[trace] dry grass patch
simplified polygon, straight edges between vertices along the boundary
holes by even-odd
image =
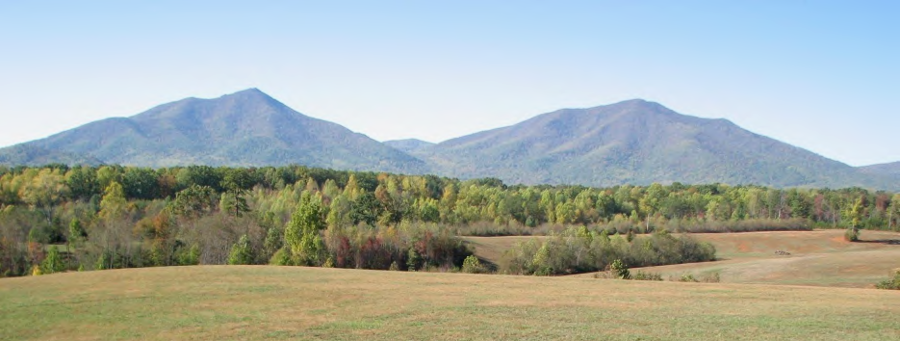
[[[180,339],[203,340],[235,339],[252,340],[284,339],[311,340],[541,340],[558,339],[585,340],[786,340],[805,339],[828,340],[894,340],[900,337],[900,297],[892,291],[828,288],[599,280],[590,278],[554,278],[345,270],[286,267],[203,267],[156,268],[64,274],[0,280],[0,340],[173,340]]]

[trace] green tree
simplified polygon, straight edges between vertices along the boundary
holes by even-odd
[[[296,263],[300,265],[320,265],[324,259],[325,247],[319,231],[325,229],[325,211],[318,200],[312,198],[309,192],[304,192],[297,209],[285,229],[285,241],[290,247],[292,254],[296,259]]]
[[[859,240],[859,226],[863,216],[863,212],[864,206],[862,197],[859,197],[853,204],[849,206],[845,212],[846,217],[849,221],[848,222],[848,228],[844,238],[848,241],[855,242]]]
[[[28,204],[44,213],[48,225],[52,225],[53,220],[56,207],[61,203],[69,196],[70,192],[64,177],[58,170],[42,169],[22,189],[21,198]]]
[[[50,274],[58,272],[61,272],[65,270],[65,264],[61,256],[57,246],[50,247],[50,248],[46,257],[41,263],[40,269],[42,274]]]
[[[103,219],[107,221],[120,218],[126,214],[128,209],[125,195],[123,187],[117,182],[111,182],[109,186],[104,190],[104,194],[100,202],[100,209],[99,216]]]
[[[249,212],[250,208],[244,196],[252,184],[250,176],[244,169],[230,169],[226,172],[221,184],[225,191],[222,198],[221,208],[230,215],[237,217],[242,217],[244,213]]]
[[[122,185],[127,198],[147,200],[153,199],[157,197],[159,188],[158,183],[159,176],[153,169],[147,168],[127,167],[122,178]]]
[[[214,206],[214,192],[212,188],[208,186],[192,185],[176,194],[175,200],[169,205],[175,215],[189,217],[197,218],[213,210]]]
[[[78,218],[73,218],[69,224],[69,237],[68,241],[70,246],[70,249],[75,248],[81,245],[87,237],[87,233]]]
[[[232,265],[246,265],[254,263],[254,257],[253,252],[250,241],[246,234],[240,237],[239,241],[232,246],[227,262],[227,264]]]
[[[100,195],[100,189],[95,170],[86,166],[81,167],[75,167],[69,170],[66,175],[66,183],[70,189],[73,198],[80,199],[87,199],[95,195]]]
[[[422,259],[420,255],[414,247],[410,247],[407,253],[407,267],[408,271],[416,271],[420,265]]]

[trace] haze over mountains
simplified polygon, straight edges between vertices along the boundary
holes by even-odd
[[[155,167],[197,164],[243,166],[261,166],[295,164],[341,169],[384,171],[414,174],[430,173],[455,177],[497,177],[508,183],[543,184],[579,184],[597,186],[628,184],[644,185],[656,182],[755,184],[783,187],[860,187],[896,190],[900,165],[856,168],[770,138],[749,132],[726,120],[700,118],[679,114],[659,104],[642,100],[633,100],[586,109],[565,109],[541,115],[514,125],[476,133],[435,144],[415,139],[379,142],[337,124],[305,116],[256,89],[250,89],[213,99],[189,98],[159,106],[132,117],[100,120],[42,139],[0,149],[0,164],[44,164],[52,162],[89,164],[110,163]]]

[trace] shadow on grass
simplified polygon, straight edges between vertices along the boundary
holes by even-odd
[[[877,240],[860,240],[855,243],[872,244],[882,244],[900,246],[900,240],[896,239],[881,239]]]

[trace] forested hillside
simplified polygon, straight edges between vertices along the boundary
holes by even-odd
[[[752,184],[781,188],[798,187],[859,187],[871,189],[900,190],[896,173],[881,171],[884,167],[858,169],[800,148],[748,131],[726,120],[700,118],[680,114],[654,102],[633,100],[585,109],[565,109],[543,114],[511,126],[476,133],[435,144],[414,139],[379,142],[334,123],[305,116],[255,88],[212,99],[189,98],[161,105],[131,117],[100,120],[42,139],[0,149],[0,163],[11,166],[56,163],[75,165],[119,164],[146,167],[162,167],[196,165],[219,166],[279,166],[293,164],[347,170],[392,172],[406,174],[432,174],[467,179],[491,177],[512,184],[538,184],[599,186],[667,184],[678,182],[688,184],[724,183],[733,185]]]
[[[432,146],[410,150],[412,154],[432,163],[432,169],[447,175],[466,178],[495,177],[511,183],[540,184],[578,184],[594,186],[613,186],[623,184],[643,185],[678,182],[694,184],[715,183],[754,184],[778,187],[843,187],[858,186],[866,188],[897,189],[897,183],[877,174],[863,174],[850,166],[785,143],[747,131],[727,120],[701,118],[680,114],[657,103],[640,100],[630,100],[614,104],[584,109],[564,109],[541,115],[514,125],[455,138]]]
[[[199,164],[215,166],[274,166],[292,164],[343,169],[423,173],[428,169],[424,162],[337,124],[305,116],[256,89],[250,89],[212,99],[189,98],[161,105],[132,117],[101,120],[39,140],[0,150],[0,164],[21,165],[36,165],[49,163],[82,164],[95,164],[94,159],[104,163],[154,167]],[[20,157],[12,157],[19,148],[37,149],[45,153],[36,152]]]
[[[894,178],[900,180],[900,162],[895,162],[891,163],[881,164],[859,167],[859,170],[864,173],[873,175],[878,176],[889,176]]]
[[[456,235],[548,234],[583,225],[579,236],[593,240],[604,235],[673,231],[715,232],[822,227],[857,227],[896,230],[900,196],[861,189],[778,189],[752,186],[657,184],[641,187],[627,185],[604,188],[577,186],[507,186],[497,179],[460,180],[442,177],[328,170],[298,166],[251,168],[178,167],[157,169],[119,166],[76,167],[59,166],[0,168],[0,275],[21,275],[39,271],[49,271],[191,264],[294,264],[377,269],[447,269],[462,266],[462,259],[471,254]],[[669,243],[675,240],[655,238],[650,242]]]

